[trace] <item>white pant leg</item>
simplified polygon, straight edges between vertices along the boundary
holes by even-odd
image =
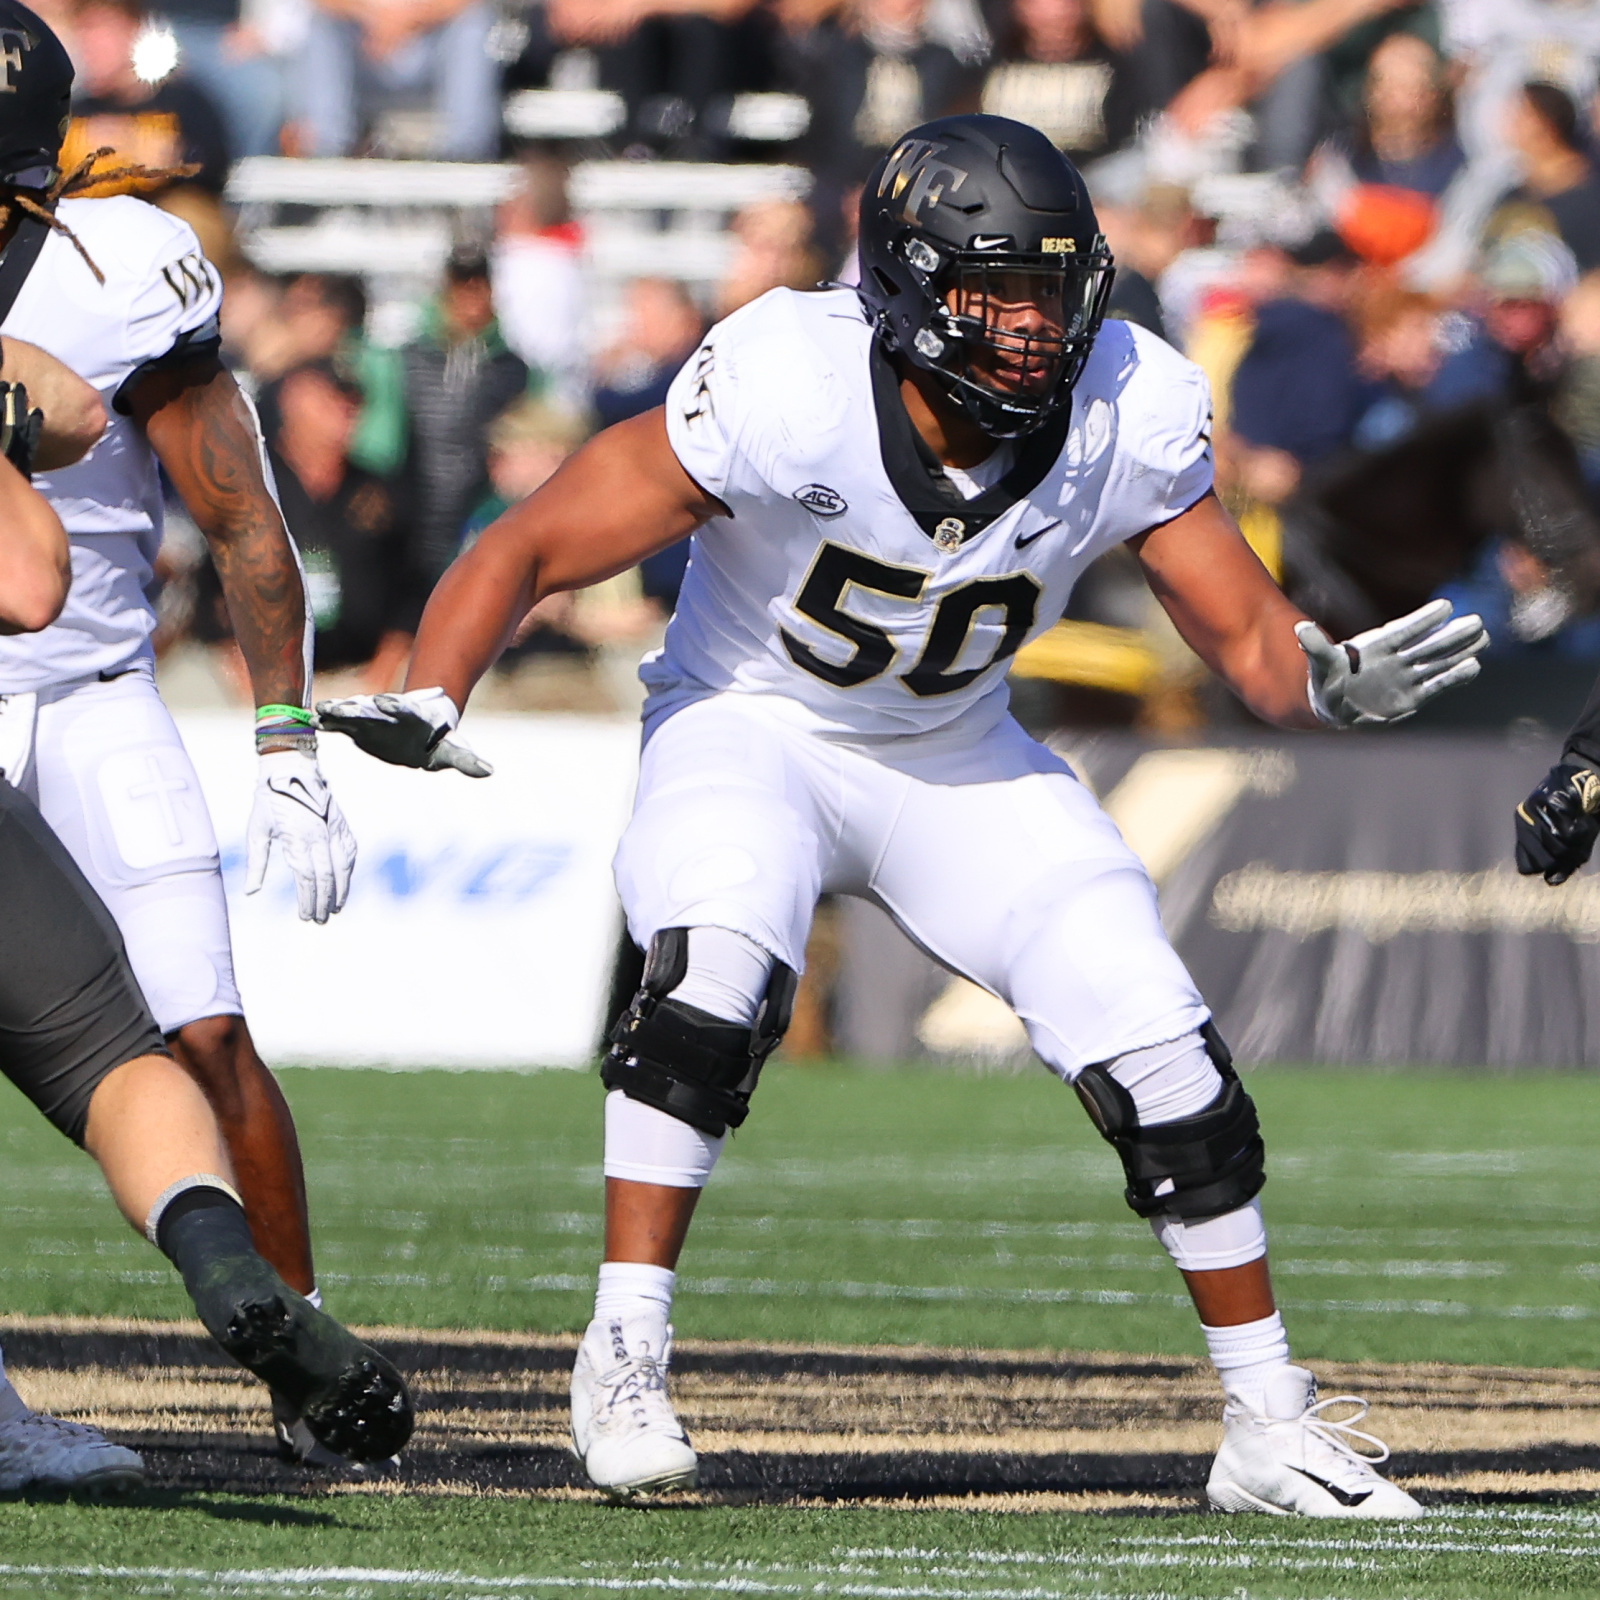
[[[653,728],[644,749],[634,811],[613,862],[616,881],[632,938],[643,948],[665,926],[718,927],[737,933],[801,972],[810,922],[838,833],[838,753],[823,741],[794,727],[762,697],[726,693],[689,705]]]
[[[870,889],[926,950],[1009,1003],[1026,1026],[1034,1049],[1051,1068],[1069,1081],[1082,1067],[1193,1032],[1210,1014],[1161,927],[1153,884],[1114,826],[1064,763],[1007,719],[967,751],[920,755],[913,741],[888,757],[909,782],[872,870]],[[884,781],[868,769],[879,764],[862,756],[847,763],[848,813],[856,817],[855,787],[865,796]]]
[[[138,669],[113,679],[39,694],[32,764],[24,786],[110,910],[123,935],[131,965],[159,1026],[167,1034],[200,1017],[241,1014],[216,839],[194,767],[147,669]]]

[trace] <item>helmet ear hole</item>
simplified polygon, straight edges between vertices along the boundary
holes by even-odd
[[[879,267],[872,268],[872,274],[885,297],[894,297],[900,293],[900,288],[888,274]]]

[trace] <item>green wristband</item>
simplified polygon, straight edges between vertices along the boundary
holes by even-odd
[[[282,704],[270,704],[256,708],[256,719],[258,723],[265,721],[288,721],[309,727],[314,725],[314,717],[311,712],[301,707]]]

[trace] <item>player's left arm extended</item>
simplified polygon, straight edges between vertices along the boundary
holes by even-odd
[[[301,918],[321,922],[343,907],[357,854],[354,838],[319,771],[307,702],[306,636],[309,627],[302,576],[293,544],[268,483],[256,417],[232,376],[214,356],[201,356],[180,365],[155,368],[131,391],[129,406],[210,548],[258,708],[257,747],[262,759],[248,833],[247,893],[262,887],[272,845],[279,846],[295,877]]]
[[[1130,541],[1152,590],[1189,646],[1261,719],[1286,728],[1345,727],[1402,720],[1443,690],[1470,681],[1480,669],[1475,658],[1489,642],[1477,616],[1453,618],[1449,601],[1437,600],[1408,615],[1336,644],[1283,595],[1214,494],[1208,493],[1196,505],[1172,520]]]

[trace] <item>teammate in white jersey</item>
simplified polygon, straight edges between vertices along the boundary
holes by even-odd
[[[72,589],[59,621],[38,635],[0,640],[0,771],[34,800],[116,918],[140,985],[176,1056],[202,1086],[222,1125],[258,1244],[294,1290],[315,1293],[302,1172],[290,1110],[251,1042],[236,989],[217,845],[196,775],[153,680],[153,565],[163,526],[159,462],[208,540],[255,692],[260,773],[249,829],[249,888],[260,886],[274,844],[295,873],[301,916],[323,921],[345,900],[355,843],[319,772],[307,703],[310,636],[299,563],[273,496],[254,412],[218,359],[221,282],[188,225],[134,198],[70,198],[87,173],[60,174],[58,161],[73,73],[62,45],[33,12],[5,0],[0,11],[7,47],[0,62],[0,330],[32,338],[95,387],[111,419],[104,436],[81,464],[41,474],[37,483],[71,535]]]
[[[1184,1274],[1225,1392],[1224,1440],[1207,1487],[1216,1507],[1339,1516],[1414,1516],[1417,1503],[1371,1469],[1384,1447],[1329,1417],[1309,1371],[1293,1366],[1271,1291],[1259,1200],[1265,1156],[1254,1110],[1192,981],[1162,932],[1152,881],[1085,788],[1007,715],[1005,661],[1062,614],[1076,577],[1104,550],[1127,542],[1184,638],[1260,717],[1286,728],[1392,721],[1476,672],[1483,627],[1440,604],[1336,646],[1279,592],[1212,493],[1209,397],[1200,371],[1144,329],[1102,319],[1113,268],[1079,175],[1039,132],[1001,118],[962,115],[921,127],[897,142],[861,202],[861,291],[772,292],[713,329],[657,411],[602,433],[454,564],[426,608],[406,694],[321,705],[322,724],[397,763],[484,771],[450,735],[465,697],[538,598],[602,579],[693,530],[693,557],[663,651],[645,664],[644,750],[635,808],[616,858],[616,880],[646,974],[605,1059],[606,1264],[573,1378],[573,1444],[593,1482],[619,1496],[694,1483],[697,1462],[664,1390],[675,1260],[727,1129],[744,1121],[763,1061],[782,1034],[818,894],[848,892],[877,902],[923,949],[1013,1006],[1044,1062],[1071,1084],[1124,1163],[1128,1197]]]

